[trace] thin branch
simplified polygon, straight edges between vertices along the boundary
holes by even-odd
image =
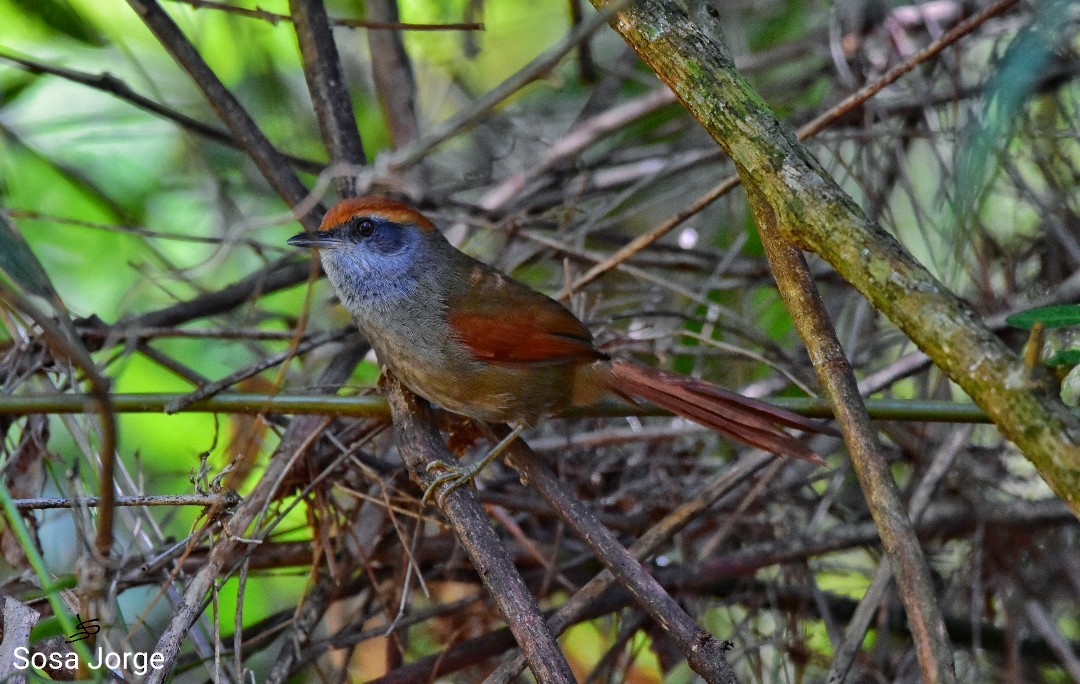
[[[527,480],[552,507],[632,596],[637,604],[653,619],[676,644],[692,669],[712,684],[725,684],[737,682],[735,676],[725,657],[726,646],[697,624],[646,570],[641,564],[595,517],[519,439],[509,446],[509,458]]]
[[[411,62],[399,32],[376,32],[368,36],[373,78],[377,97],[394,147],[400,148],[418,138],[421,130],[416,110],[417,90]],[[397,23],[399,18],[397,0],[369,0],[365,4],[367,19],[382,23]]]
[[[548,630],[540,610],[470,488],[460,487],[448,493],[440,502],[443,512],[495,602],[523,652],[535,677],[541,682],[572,682],[576,681],[554,635]],[[453,460],[443,445],[438,431],[434,427],[430,408],[405,390],[394,378],[387,377],[388,398],[394,418],[395,434],[398,447],[414,481],[425,489],[436,480],[430,466],[438,462],[447,463]]]
[[[999,0],[994,4],[951,29],[926,48],[915,53],[870,84],[865,86],[800,128],[796,133],[798,140],[807,140],[867,101],[887,86],[922,63],[932,58],[993,17],[1015,4],[1018,0]],[[660,239],[728,192],[738,186],[740,179],[738,175],[733,175],[723,180],[691,204],[689,208],[676,214],[659,225],[638,237],[592,268],[564,289],[560,298],[576,292],[609,271],[615,268]]]
[[[227,132],[213,127],[152,100],[136,92],[122,80],[108,73],[92,74],[67,68],[55,66],[13,55],[9,53],[0,52],[0,59],[20,66],[29,73],[53,75],[112,95],[138,108],[177,124],[180,128],[236,149],[242,148],[234,137]],[[320,162],[283,153],[282,157],[298,168],[316,174],[324,170],[325,164]]]
[[[217,506],[227,510],[238,504],[241,500],[240,496],[234,492],[227,492],[222,494],[194,495],[163,495],[119,496],[110,504],[114,506],[146,506]],[[102,497],[67,498],[49,498],[15,499],[14,504],[20,510],[38,510],[89,507],[97,507],[101,505]]]
[[[261,413],[389,418],[386,398],[380,395],[338,396],[330,395],[236,393],[219,395],[197,401],[182,408],[183,412],[237,413],[242,414]],[[990,423],[989,418],[983,410],[967,402],[916,400],[867,400],[866,405],[871,418],[882,420],[958,423]],[[0,415],[87,413],[92,409],[93,396],[85,394],[21,394],[17,395],[0,395]],[[163,413],[169,404],[184,398],[186,394],[166,393],[110,394],[115,413]],[[599,404],[591,406],[568,409],[562,414],[565,418],[645,416],[671,416],[668,412],[656,408],[618,404]],[[768,402],[808,417],[833,418],[831,408],[825,400],[771,397]],[[707,432],[704,428],[687,425],[682,433]]]
[[[352,28],[363,28],[371,30],[412,31],[477,31],[484,30],[484,25],[480,23],[423,23],[385,22],[356,19],[339,18],[330,20],[331,25]],[[170,0],[174,2],[186,4],[198,9],[210,9],[265,21],[274,25],[293,21],[294,17],[257,8],[253,9],[234,6],[212,0]]]
[[[291,0],[290,5],[295,24],[295,30],[301,53],[304,72],[324,143],[334,163],[358,166],[366,164],[366,157],[348,90],[346,86],[336,46],[328,21],[324,4],[321,0]],[[343,196],[351,196],[353,189],[351,179],[338,177],[338,186]]]
[[[265,137],[245,109],[217,77],[172,19],[155,0],[127,0],[131,6],[174,59],[190,76],[203,93],[208,102],[258,167],[266,179],[290,208],[300,204],[309,194],[295,174],[290,171],[287,161]],[[317,228],[322,212],[318,206],[300,217],[301,222],[311,230]]]
[[[551,70],[571,51],[594,32],[607,23],[623,8],[631,4],[631,0],[615,0],[578,25],[561,40],[503,82],[485,93],[457,114],[435,126],[423,136],[394,154],[388,165],[391,170],[406,168],[418,162],[436,147],[464,129],[508,97]]]
[[[353,334],[352,330],[343,328],[319,335],[300,340],[298,344],[276,354],[270,355],[251,365],[233,372],[194,391],[168,403],[164,409],[166,413],[175,413],[195,403],[212,397],[226,390],[230,387],[263,371],[288,361],[297,355],[328,343],[342,339]]]
[[[857,476],[879,531],[883,546],[899,584],[913,634],[924,681],[945,684],[955,681],[952,650],[927,563],[910,519],[907,515],[896,484],[858,389],[854,373],[840,345],[802,253],[787,243],[777,227],[775,213],[755,187],[747,183],[747,190],[765,250],[781,293],[809,353],[823,390],[833,406]]]

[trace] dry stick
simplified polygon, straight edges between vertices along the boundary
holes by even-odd
[[[725,495],[771,460],[771,456],[758,452],[739,461],[694,496],[667,515],[637,539],[628,551],[636,561],[643,562],[654,554],[687,524],[706,511]],[[615,577],[606,569],[583,586],[548,619],[549,628],[556,634],[560,634],[568,627],[578,621],[592,603],[596,600],[615,583]],[[524,664],[523,658],[518,654],[500,666],[485,680],[485,684],[506,684],[520,672]],[[527,459],[535,460],[537,456],[530,454]]]
[[[173,664],[190,626],[204,608],[204,597],[228,562],[234,558],[234,548],[245,541],[239,538],[275,495],[277,487],[294,456],[295,451],[309,440],[313,431],[325,424],[325,418],[314,415],[296,418],[291,422],[274,453],[269,459],[262,477],[245,500],[237,508],[226,524],[230,533],[222,534],[209,552],[204,563],[191,578],[154,650],[163,655],[163,667],[153,672],[147,680],[149,684],[164,682]],[[366,350],[358,347],[352,347],[337,356],[319,379],[321,384],[336,386],[346,381]]]
[[[230,492],[223,494],[197,495],[161,495],[119,496],[112,502],[112,506],[216,506],[229,508],[239,503],[242,499],[238,494]],[[102,497],[94,497],[76,498],[41,498],[17,499],[13,501],[19,510],[39,510],[102,506]]]
[[[321,0],[289,0],[302,60],[302,65],[324,144],[334,164],[364,165],[366,158],[355,115],[324,4]],[[353,185],[347,178],[339,177],[339,192],[345,197],[353,195]]]
[[[1069,640],[1062,632],[1055,619],[1046,610],[1041,603],[1033,599],[1027,599],[1024,604],[1025,610],[1033,630],[1039,634],[1058,658],[1064,670],[1074,682],[1080,681],[1080,661]]]
[[[341,328],[326,333],[301,339],[298,344],[284,351],[265,357],[257,362],[204,385],[195,390],[167,403],[164,408],[164,412],[169,414],[178,412],[193,404],[216,395],[234,385],[267,369],[287,362],[296,356],[312,349],[354,334],[354,331],[347,328]]]
[[[887,86],[922,63],[934,57],[991,18],[1001,13],[1019,1],[1017,0],[999,0],[981,11],[958,23],[924,48],[914,53],[907,59],[893,67],[874,82],[861,88],[827,111],[801,127],[797,133],[800,140],[815,135],[855,108],[860,106]]]
[[[564,287],[555,298],[562,299],[576,292],[609,271],[618,267],[636,254],[659,240],[684,222],[704,209],[711,203],[737,186],[739,182],[738,176],[732,176],[727,178],[692,203],[689,208],[676,214],[657,227],[633,239],[605,260],[593,266],[584,274],[572,283]]]
[[[176,124],[181,128],[227,146],[240,149],[241,146],[234,137],[227,132],[213,127],[152,100],[136,92],[122,80],[109,73],[93,74],[47,64],[5,53],[0,53],[0,59],[17,64],[30,73],[51,75],[107,93],[136,107],[161,117]],[[324,163],[291,155],[283,155],[292,165],[312,173],[320,173],[324,168]]]
[[[394,148],[400,149],[420,138],[422,129],[417,112],[418,91],[413,68],[400,31],[378,31],[368,33],[372,75],[377,99]],[[379,178],[378,191],[420,197],[430,190],[430,168],[425,164],[419,163]],[[366,18],[375,22],[393,24],[399,21],[398,0],[368,0],[365,4]]]
[[[848,672],[865,639],[866,635],[892,577],[890,563],[881,562],[877,569],[845,631],[843,642],[834,646],[835,654],[826,681],[837,684],[847,679]],[[916,487],[908,506],[909,519],[917,525],[930,503],[931,496],[959,453],[966,443],[971,431],[971,426],[954,432],[946,443],[940,447],[929,468]],[[907,606],[907,600],[902,592],[901,597]],[[901,591],[905,593],[906,589],[901,583]],[[917,649],[920,643],[916,640]],[[917,634],[912,626],[913,633]]]
[[[393,155],[388,164],[391,170],[403,169],[420,161],[434,148],[461,131],[515,92],[552,69],[567,54],[612,18],[618,11],[631,4],[630,0],[615,0],[574,28],[564,38],[500,84],[485,93],[467,107],[449,119],[435,126],[427,133]]]
[[[249,155],[274,190],[291,207],[301,203],[308,194],[306,189],[289,167],[286,160],[264,136],[248,113],[217,77],[170,17],[155,0],[127,0],[130,5],[173,58],[190,76],[203,93],[207,101],[239,142],[244,151]],[[321,212],[316,207],[299,219],[312,231],[318,226]]]
[[[887,86],[922,63],[930,59],[990,19],[1015,4],[1019,0],[999,0],[986,9],[959,23],[925,48],[916,52],[872,83],[863,87],[796,131],[797,139],[804,140],[812,137],[857,107],[863,104]],[[579,290],[607,272],[626,262],[636,254],[654,243],[738,185],[740,181],[736,174],[727,178],[693,202],[690,208],[676,214],[658,226],[636,238],[618,250],[607,259],[593,267],[561,292],[558,298],[562,298]]]
[[[154,311],[117,323],[113,329],[122,330],[129,327],[134,329],[175,326],[192,320],[220,314],[243,304],[257,294],[269,294],[302,283],[309,276],[310,266],[309,261],[298,261],[292,256],[277,259],[259,270],[224,288]],[[312,229],[317,228],[317,223],[307,226]]]
[[[585,505],[573,496],[557,478],[528,448],[520,439],[510,445],[510,460],[523,476],[552,507],[632,596],[640,607],[653,618],[674,642],[687,660],[691,668],[711,684],[735,682],[735,675],[725,657],[725,645],[697,624],[646,570],[639,561],[602,525]]]
[[[924,681],[946,684],[955,680],[952,650],[927,564],[910,518],[907,514],[875,430],[861,398],[853,371],[839,343],[802,252],[788,243],[778,230],[776,215],[756,186],[745,184],[765,251],[780,292],[811,358],[822,389],[832,405],[850,455],[852,464],[880,534],[883,547],[895,572],[914,639]]]
[[[400,148],[416,139],[421,133],[416,111],[417,92],[413,70],[399,31],[377,31],[368,34],[374,86],[394,148]],[[366,19],[376,23],[389,24],[399,24],[397,0],[368,0],[365,4]]]
[[[557,641],[545,624],[544,617],[471,489],[467,487],[460,487],[451,491],[440,503],[444,515],[501,612],[524,654],[535,677],[541,682],[575,682],[574,677]],[[421,488],[426,489],[435,481],[435,474],[427,470],[433,463],[453,461],[442,442],[429,406],[409,393],[388,374],[386,384],[388,399],[394,419],[395,435],[399,451],[409,470],[411,477]]]
[[[304,72],[324,143],[334,164],[359,166],[366,162],[364,150],[327,14],[322,0],[291,0],[290,5],[297,39],[300,47]],[[267,682],[283,682],[289,675],[316,625],[322,618],[343,577],[352,576],[353,557],[344,553],[339,560],[343,565],[336,574],[327,567],[311,570],[320,573],[314,587],[306,595],[302,605],[298,607],[292,624],[284,639],[285,646],[281,649],[267,677]],[[354,182],[342,175],[338,180],[339,193],[346,198],[354,194]],[[313,257],[308,286],[317,274]],[[295,345],[289,353],[301,353]],[[352,513],[357,513],[364,508],[357,505]],[[297,330],[302,335],[302,324]]]

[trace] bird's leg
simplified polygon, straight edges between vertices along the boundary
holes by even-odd
[[[446,496],[455,489],[471,481],[490,463],[501,455],[520,435],[526,426],[521,423],[517,423],[512,431],[502,439],[475,465],[458,467],[452,466],[442,461],[434,461],[427,466],[427,471],[440,470],[446,471],[432,482],[425,491],[421,501],[423,505],[438,488],[443,487],[436,497],[437,504],[441,507]],[[485,423],[488,432],[493,434]]]

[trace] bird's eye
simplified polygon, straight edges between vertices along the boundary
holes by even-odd
[[[357,231],[361,237],[370,237],[373,233],[375,229],[375,224],[373,220],[369,219],[361,219],[357,224]]]

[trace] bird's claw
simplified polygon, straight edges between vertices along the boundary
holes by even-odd
[[[426,468],[428,472],[435,470],[444,470],[444,474],[437,477],[427,488],[421,500],[422,505],[426,504],[433,492],[445,485],[436,497],[436,503],[441,508],[447,495],[459,487],[474,480],[477,475],[490,463],[504,452],[520,434],[524,428],[524,424],[519,424],[490,450],[486,456],[474,465],[466,467],[457,467],[438,460],[429,463]]]
[[[456,489],[473,481],[486,462],[470,467],[459,467],[451,465],[443,461],[433,461],[427,465],[426,470],[430,472],[440,470],[444,472],[433,480],[431,484],[427,487],[421,499],[421,505],[425,505],[436,491],[442,488],[435,497],[436,504],[441,508],[447,496]]]

